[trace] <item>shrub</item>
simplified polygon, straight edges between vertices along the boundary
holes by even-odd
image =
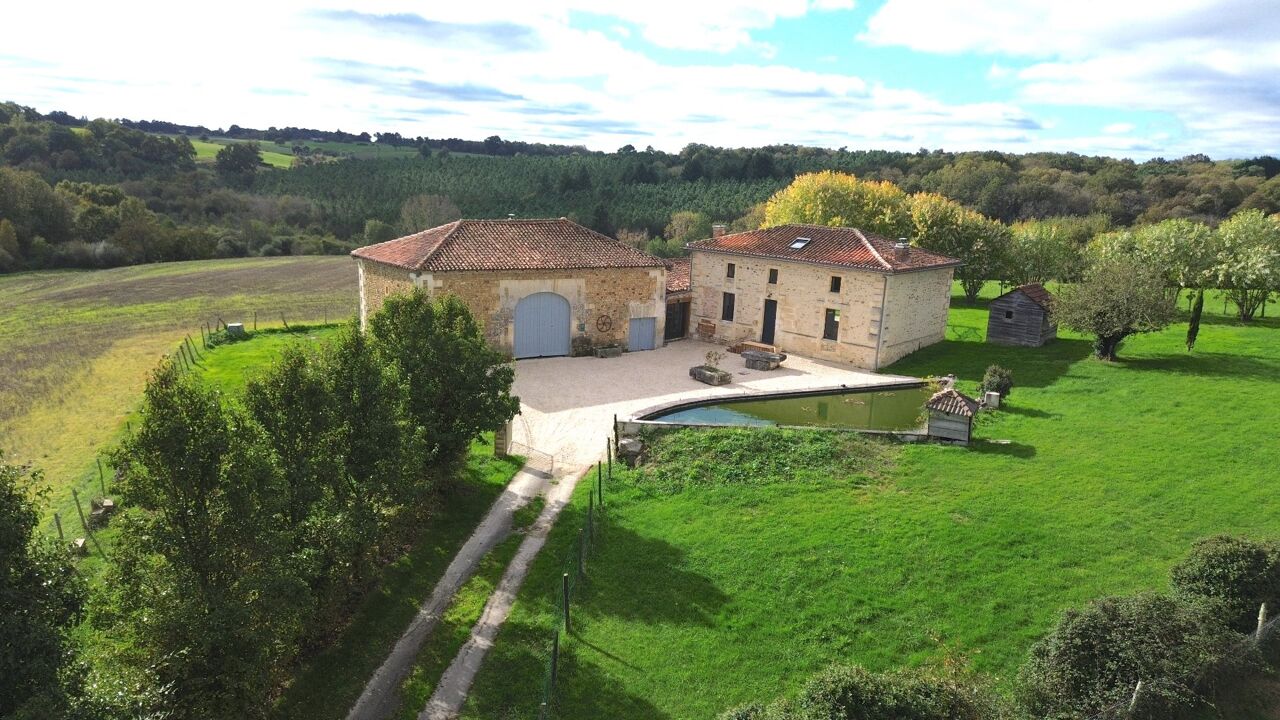
[[[1061,718],[1094,714],[1113,704],[1127,702],[1140,678],[1145,686],[1132,718],[1167,718],[1200,702],[1192,681],[1201,671],[1221,664],[1239,637],[1214,620],[1212,608],[1203,602],[1156,594],[1144,594],[1130,597],[1108,597],[1093,601],[1080,610],[1068,610],[1049,634],[1034,645],[1019,677],[1020,693],[1027,709],[1034,717]]]
[[[986,370],[980,384],[980,389],[983,394],[990,391],[998,392],[1003,399],[1010,394],[1013,383],[1012,371],[999,365],[990,365]]]
[[[1237,537],[1218,536],[1199,540],[1193,546],[1191,553],[1171,571],[1173,591],[1182,597],[1207,599],[1220,605],[1224,622],[1239,631],[1248,632],[1254,628],[1260,604],[1266,602],[1271,609],[1280,609],[1280,551],[1275,546]]]
[[[719,720],[994,720],[1008,716],[995,697],[985,689],[954,678],[939,678],[907,673],[872,673],[857,666],[834,666],[812,677],[794,700],[781,700],[764,709],[758,705],[747,705],[724,712]]]

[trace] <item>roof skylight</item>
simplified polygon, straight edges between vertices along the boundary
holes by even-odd
[[[811,243],[811,238],[805,237],[798,237],[788,246],[792,249],[801,249],[805,247],[810,241]]]

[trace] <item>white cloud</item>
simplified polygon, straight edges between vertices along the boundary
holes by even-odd
[[[870,20],[861,40],[876,45],[898,45],[924,52],[997,54],[1032,61],[1016,73],[1022,100],[1036,103],[1077,105],[1165,113],[1177,119],[1187,129],[1184,152],[1204,152],[1219,156],[1280,149],[1280,125],[1270,120],[1280,113],[1280,99],[1275,80],[1280,73],[1280,14],[1267,4],[1249,0],[1166,0],[1157,7],[1146,3],[1087,2],[971,0],[962,4],[938,0],[889,0]],[[1008,74],[995,63],[988,77],[1001,78]]]
[[[1103,129],[1103,133],[1110,135],[1120,135],[1129,133],[1135,129],[1135,125],[1133,123],[1121,122],[1106,125]]]

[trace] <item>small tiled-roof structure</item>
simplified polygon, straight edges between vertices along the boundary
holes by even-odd
[[[666,290],[669,297],[677,294],[688,293],[692,290],[690,277],[691,269],[691,262],[689,258],[666,259],[665,263],[667,271],[666,282]]]
[[[564,218],[541,219],[460,220],[400,238],[356,249],[352,256],[418,272],[514,270],[663,267],[663,260]]]
[[[871,232],[853,228],[798,224],[788,224],[768,228],[724,235],[690,243],[689,249],[781,259],[798,262],[849,267],[884,273],[898,273],[960,266],[962,261],[923,248],[911,247],[904,253],[896,252],[894,241]]]
[[[964,395],[953,388],[949,388],[933,394],[926,404],[926,408],[953,415],[958,415],[971,418],[977,411],[980,405],[977,401]]]
[[[1019,286],[992,300],[988,309],[987,341],[995,344],[1031,347],[1038,347],[1056,338],[1056,325],[1052,316],[1053,296],[1039,282]]]
[[[1039,283],[1028,283],[1017,287],[998,297],[1003,298],[1015,292],[1021,292],[1034,302],[1047,311],[1051,311],[1052,295]]]

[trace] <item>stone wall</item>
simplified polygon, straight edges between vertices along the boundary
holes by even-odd
[[[361,312],[364,319],[378,310],[386,296],[394,292],[407,292],[417,285],[433,295],[454,294],[464,301],[483,326],[486,337],[493,346],[509,352],[514,344],[514,311],[521,298],[540,292],[553,292],[567,299],[571,309],[571,336],[587,336],[591,345],[627,344],[630,318],[655,317],[657,344],[661,344],[665,321],[665,268],[617,268],[562,270],[467,271],[412,275],[408,271],[361,260]]]
[[[880,366],[884,367],[918,349],[942,341],[945,337],[951,293],[953,268],[946,268],[889,275],[882,344],[879,359]]]
[[[952,268],[891,274],[781,260],[695,251],[692,256],[691,279],[693,296],[690,328],[695,334],[702,320],[715,325],[712,340],[726,344],[761,339],[766,298],[778,302],[774,344],[784,351],[814,358],[844,362],[872,370],[883,367],[915,350],[944,339],[949,305]],[[826,309],[840,310],[839,330],[835,341],[823,339]],[[723,293],[735,293],[734,321],[721,320]],[[841,289],[838,293],[829,292],[833,275],[841,278]],[[778,270],[778,283],[768,284],[769,269]],[[735,263],[734,278],[727,277],[727,265]]]
[[[714,341],[728,344],[746,340],[760,341],[763,327],[764,301],[771,298],[777,302],[774,344],[784,351],[814,358],[845,362],[864,368],[874,368],[880,329],[881,300],[885,284],[884,275],[854,269],[696,251],[692,255],[691,282],[693,291],[691,331],[696,333],[700,321],[707,320],[715,325]],[[826,309],[840,310],[840,325],[836,341],[823,339]],[[728,322],[721,320],[722,298],[725,291],[735,293],[734,321]],[[829,290],[832,276],[841,277],[841,290],[835,294]],[[768,284],[769,269],[778,269],[778,283]],[[735,263],[735,278],[727,278],[727,264]]]

